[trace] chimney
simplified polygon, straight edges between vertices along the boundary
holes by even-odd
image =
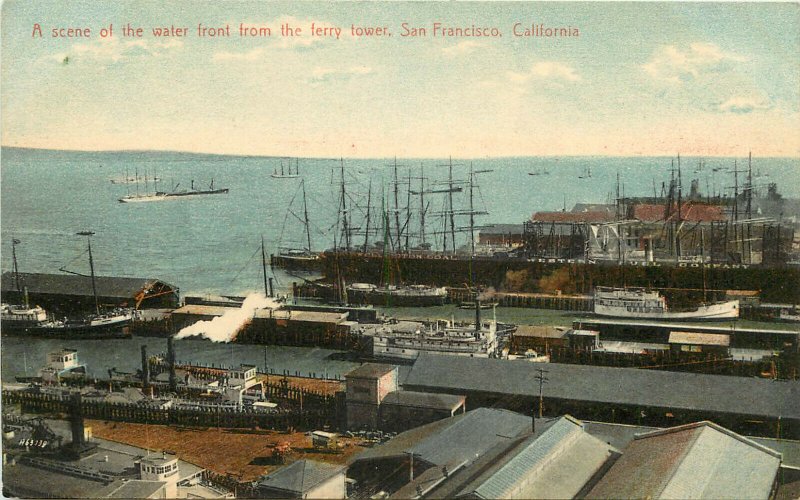
[[[475,305],[476,309],[475,314],[475,326],[476,332],[480,332],[481,328],[481,304],[480,300],[476,297]]]
[[[169,381],[170,391],[177,392],[177,383],[175,371],[175,360],[174,341],[174,337],[170,336],[167,340],[167,359],[169,371]]]
[[[82,446],[85,442],[84,422],[82,412],[82,397],[79,391],[71,396],[72,398],[70,412],[70,424],[72,436],[72,446],[77,448]]]
[[[149,389],[150,383],[149,364],[147,354],[147,348],[146,344],[141,346],[142,382],[142,386],[144,390]]]

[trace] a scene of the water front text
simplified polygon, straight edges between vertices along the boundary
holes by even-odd
[[[166,24],[143,26],[130,23],[115,24],[107,23],[95,26],[78,25],[48,26],[37,23],[33,25],[31,36],[35,38],[70,39],[109,38],[119,37],[127,39],[147,38],[182,38],[193,37],[207,39],[247,38],[269,38],[273,37],[327,39],[339,40],[344,38],[365,39],[397,36],[410,39],[423,38],[445,39],[460,38],[500,38],[506,36],[518,38],[580,38],[581,27],[558,23],[546,23],[534,21],[518,21],[509,26],[497,26],[482,24],[478,22],[468,24],[433,21],[427,24],[402,22],[394,26],[351,23],[343,26],[317,22],[303,23],[256,24],[243,22],[219,24],[198,23],[193,26]]]

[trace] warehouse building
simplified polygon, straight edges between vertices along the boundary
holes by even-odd
[[[67,315],[95,311],[95,301],[91,277],[71,274],[19,273],[6,272],[1,275],[0,284],[4,302],[23,304],[27,292],[29,304],[41,306],[51,313]],[[95,276],[95,284],[99,306],[106,308],[120,307],[142,309],[166,308],[173,309],[179,305],[179,288],[157,279],[101,276]]]
[[[529,413],[539,399],[538,370],[543,369],[547,380],[542,387],[544,410],[547,415],[572,414],[581,419],[666,427],[703,420],[712,420],[741,434],[796,439],[800,438],[800,386],[797,382],[689,373],[579,365],[526,363],[495,359],[461,358],[423,354],[417,360],[402,385],[405,390],[466,395],[467,410],[483,406],[499,407]]]

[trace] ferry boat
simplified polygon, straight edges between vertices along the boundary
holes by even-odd
[[[734,319],[739,317],[739,301],[735,300],[701,305],[696,308],[687,310],[670,310],[664,297],[656,291],[651,291],[641,288],[616,288],[596,287],[594,295],[594,314],[600,316],[635,319],[672,320],[717,320]]]
[[[32,307],[21,305],[14,305],[3,303],[0,306],[0,315],[3,329],[9,328],[13,329],[36,326],[47,321],[47,313],[42,307],[38,306]]]
[[[431,322],[417,322],[401,321],[394,324],[385,324],[378,327],[373,331],[373,356],[377,358],[406,361],[415,361],[421,352],[485,358],[496,357],[498,350],[497,322],[493,321],[481,323],[479,329],[473,324],[457,324],[451,321],[438,320]]]

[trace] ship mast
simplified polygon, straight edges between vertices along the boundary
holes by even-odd
[[[18,265],[16,254],[16,245],[22,243],[17,239],[12,237],[12,249],[13,267],[17,292],[21,291],[19,276]]]
[[[399,214],[399,206],[398,191],[399,187],[398,182],[397,158],[395,156],[394,163],[394,205],[395,225],[396,233],[395,235],[396,239],[396,243],[395,250],[400,253],[401,250],[401,234]]]
[[[95,304],[96,313],[99,315],[100,313],[99,302],[96,287],[96,281],[94,269],[93,258],[91,246],[91,236],[95,234],[93,231],[82,231],[75,234],[87,237],[87,242],[91,277],[93,293]]]
[[[307,241],[307,249],[310,254],[312,250],[310,232],[309,222],[306,193],[304,183],[304,179],[301,179],[301,185],[303,194],[304,214],[304,222],[306,231]]]
[[[262,262],[263,282],[264,280],[265,296],[270,297],[268,282],[266,267],[266,258],[264,238],[262,234],[261,239],[261,246]]]
[[[343,158],[340,158],[341,170],[340,168],[341,175],[340,204],[342,219],[342,234],[346,250],[349,250],[351,246],[350,235],[350,228],[349,228],[347,211],[345,182]]]
[[[368,241],[370,229],[370,220],[371,198],[371,190],[372,180],[371,176],[369,180],[368,193],[367,207],[366,218],[366,226],[364,236],[365,236],[364,240],[363,251],[366,254],[368,246]]]
[[[454,219],[453,196],[453,189],[452,160],[451,156],[449,159],[449,179],[448,202],[448,207],[450,223],[451,241],[452,248],[454,254],[456,250],[455,241],[455,226]]]
[[[469,220],[470,224],[471,246],[471,256],[474,256],[475,252],[475,244],[474,221],[474,214],[475,216],[474,207],[473,196],[474,176],[472,163],[470,163],[469,184]]]

